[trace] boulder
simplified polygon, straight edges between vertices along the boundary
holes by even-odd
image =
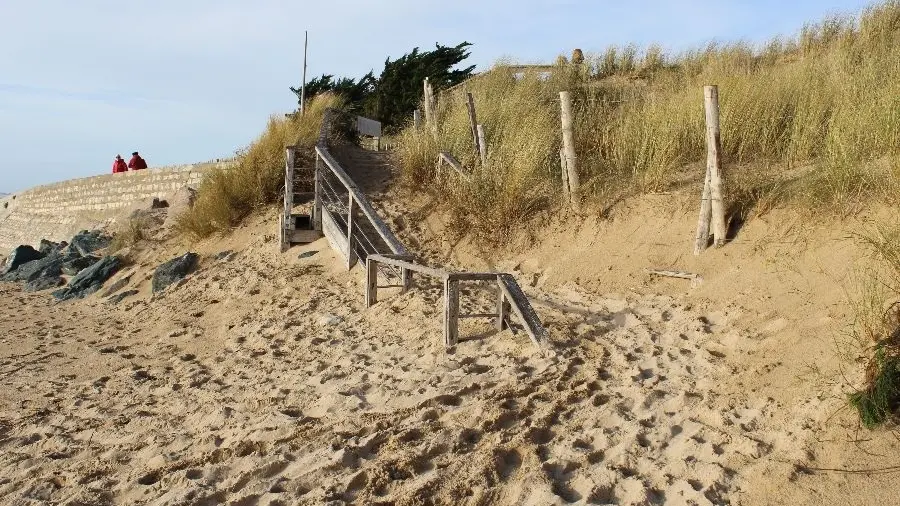
[[[48,255],[55,252],[58,252],[67,246],[67,243],[64,241],[58,243],[44,239],[41,239],[39,247],[39,251],[44,255]]]
[[[25,263],[19,266],[16,270],[3,275],[2,280],[7,281],[20,281],[29,282],[34,281],[40,278],[55,278],[62,274],[62,265],[69,258],[60,255],[57,251],[42,258]]]
[[[61,266],[62,273],[67,275],[74,276],[84,269],[89,267],[100,260],[100,257],[92,255],[87,255],[67,259]]]
[[[7,259],[3,274],[6,274],[17,270],[20,266],[29,262],[43,258],[45,255],[40,252],[29,245],[20,245],[13,250]]]
[[[23,287],[23,291],[28,292],[32,292],[45,290],[53,288],[56,288],[65,284],[65,280],[59,276],[50,276],[46,277],[41,277],[29,282],[25,283]]]
[[[83,230],[74,236],[65,251],[74,253],[76,252],[82,256],[87,255],[101,249],[107,248],[113,239],[97,230],[93,231]]]
[[[121,259],[115,256],[106,256],[89,267],[82,270],[70,280],[68,286],[54,292],[53,295],[56,299],[62,301],[77,298],[82,298],[95,292],[101,288],[104,282],[111,277],[122,267],[123,263]]]
[[[152,279],[152,292],[156,293],[185,277],[195,266],[199,257],[196,253],[189,252],[184,255],[161,264],[154,272]]]

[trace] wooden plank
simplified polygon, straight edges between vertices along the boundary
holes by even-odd
[[[571,93],[563,90],[560,94],[563,147],[566,160],[567,178],[570,196],[570,203],[575,210],[580,210],[580,183],[577,169],[573,122],[573,117],[571,107]]]
[[[466,92],[466,102],[469,120],[470,122],[470,131],[472,136],[476,154],[480,154],[481,150],[479,142],[476,113],[474,103],[473,94]]]
[[[321,231],[298,229],[287,231],[285,233],[286,240],[290,243],[309,243],[319,239],[322,235]]]
[[[510,302],[511,310],[515,312],[522,322],[533,343],[540,348],[543,346],[543,342],[546,338],[546,331],[542,325],[539,318],[530,304],[526,296],[512,275],[508,274],[502,274],[498,276],[498,284],[505,296]]]
[[[701,197],[701,203],[696,234],[695,236],[694,255],[699,255],[703,250],[707,248],[709,239],[711,212],[710,191],[710,172],[708,166],[707,168],[704,180],[704,185]]]
[[[470,175],[460,163],[449,153],[445,151],[441,151],[438,156],[439,158],[439,163],[443,162],[449,165],[459,174],[466,179],[470,179]]]
[[[499,332],[508,328],[510,328],[508,322],[510,310],[510,304],[505,295],[505,293],[501,287],[498,291],[497,317],[495,321],[495,326]]]
[[[449,279],[450,275],[447,271],[424,266],[405,260],[376,254],[374,255],[369,255],[368,258],[374,258],[377,262],[407,269],[411,271],[417,272],[443,280]]]
[[[279,222],[278,226],[279,230],[279,240],[281,254],[285,252],[289,249],[290,245],[286,236],[286,232],[284,222],[284,216],[283,214],[279,216]]]
[[[327,150],[321,146],[316,146],[316,152],[321,158],[325,166],[332,171],[356,201],[360,209],[370,222],[381,237],[390,248],[392,252],[400,254],[408,254],[407,250],[400,242],[383,221],[374,209],[366,196],[360,191],[352,180],[340,166]]]
[[[322,218],[322,231],[333,249],[342,255],[345,260],[349,261],[349,245],[345,234],[345,230],[338,226],[331,214],[332,213],[323,207]]]
[[[475,313],[471,314],[459,314],[457,318],[497,318],[499,314],[495,313]]]
[[[477,127],[477,133],[479,144],[479,150],[481,161],[482,167],[486,166],[487,162],[487,149],[486,145],[485,134],[483,126],[480,123]]]
[[[313,227],[315,230],[322,231],[323,227],[322,220],[322,212],[323,208],[322,201],[322,177],[323,163],[317,152],[316,154],[314,188],[314,204],[312,216],[313,218]]]
[[[496,280],[498,275],[503,273],[491,272],[481,272],[477,273],[461,272],[450,272],[448,277],[460,281],[492,281]]]
[[[719,118],[718,89],[716,85],[704,86],[704,98],[706,118],[707,164],[709,176],[711,207],[711,227],[713,231],[715,247],[719,247],[725,244],[727,230],[725,218],[724,189],[724,175],[721,164],[721,144]]]
[[[378,266],[377,261],[370,256],[366,260],[366,276],[365,299],[366,308],[373,306],[377,301],[377,293],[378,287],[377,282],[378,276]]]
[[[458,281],[450,279],[445,279],[444,296],[444,334],[445,346],[448,348],[456,345],[458,341],[458,328],[459,300]]]

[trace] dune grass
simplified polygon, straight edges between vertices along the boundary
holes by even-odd
[[[893,0],[870,7],[857,17],[833,17],[805,27],[796,37],[775,39],[759,47],[738,43],[714,45],[670,56],[653,46],[641,52],[634,46],[611,48],[599,55],[589,55],[582,66],[559,62],[549,78],[533,73],[516,77],[504,63],[439,97],[437,139],[426,129],[406,128],[399,136],[398,156],[405,181],[432,188],[452,212],[469,218],[457,221],[479,237],[501,239],[544,209],[556,208],[561,201],[559,104],[558,91],[571,90],[575,99],[577,157],[584,198],[605,204],[625,193],[662,191],[671,187],[688,166],[705,161],[703,84],[719,85],[723,152],[726,168],[750,167],[761,172],[750,177],[763,188],[777,188],[780,199],[810,206],[843,209],[871,198],[893,198],[898,188],[900,149],[900,2]],[[483,169],[476,159],[465,104],[465,92],[473,93],[479,122],[486,130],[489,162]],[[475,172],[470,183],[436,173],[435,162],[438,150],[449,151]],[[696,182],[702,179],[702,168],[688,178]]]
[[[177,230],[196,238],[201,238],[230,230],[256,209],[271,204],[279,199],[283,193],[285,162],[285,146],[290,144],[306,147],[307,163],[313,163],[312,149],[318,139],[325,109],[343,107],[343,101],[339,96],[324,94],[316,97],[310,102],[305,115],[288,118],[274,116],[269,119],[266,129],[255,142],[238,152],[233,166],[227,169],[218,169],[208,174],[201,184],[196,201],[190,210],[178,217]]]

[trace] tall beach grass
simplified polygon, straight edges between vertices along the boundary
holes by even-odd
[[[437,138],[427,129],[407,128],[400,134],[398,156],[405,181],[433,188],[451,211],[463,216],[466,229],[486,238],[502,238],[541,211],[561,202],[560,137],[558,91],[570,90],[575,98],[576,144],[583,193],[586,199],[605,203],[626,193],[659,191],[671,187],[687,167],[705,160],[703,84],[719,85],[723,152],[726,169],[741,167],[728,174],[731,180],[748,178],[768,188],[778,187],[782,198],[805,205],[844,208],[870,198],[893,198],[898,188],[900,149],[900,2],[893,0],[872,6],[856,17],[832,17],[805,27],[794,38],[778,38],[757,47],[745,43],[715,44],[678,54],[665,54],[654,45],[641,52],[631,45],[588,56],[585,64],[571,65],[562,58],[550,76],[533,73],[517,76],[504,63],[439,97]],[[479,122],[486,130],[489,162],[482,169],[476,157],[465,104],[465,92],[473,93]],[[475,171],[470,183],[437,172],[435,161],[439,150],[447,150]],[[702,169],[690,174],[690,180],[701,181]]]

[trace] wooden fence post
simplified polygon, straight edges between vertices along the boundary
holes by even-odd
[[[445,346],[448,348],[457,344],[458,338],[459,295],[458,286],[458,280],[448,278],[445,280],[444,295],[444,334]]]
[[[477,120],[473,96],[471,93],[466,93],[468,114],[470,123],[470,129],[476,154],[480,155],[481,151],[477,127]]]
[[[500,331],[507,329],[509,327],[508,322],[509,314],[511,310],[511,304],[507,299],[502,289],[498,286],[499,295],[497,309],[497,317],[495,323],[496,329]]]
[[[694,255],[699,255],[708,246],[710,226],[711,211],[710,194],[710,172],[708,167],[704,179],[704,187],[702,193],[700,210],[694,249]]]
[[[377,301],[377,281],[378,265],[376,261],[371,258],[366,258],[366,276],[365,299],[366,308],[373,306]]]
[[[718,89],[716,85],[704,86],[704,96],[706,119],[707,165],[711,205],[711,226],[714,236],[714,244],[719,247],[725,244],[727,230],[725,216],[724,189],[724,175],[721,165],[721,146],[718,99]]]
[[[413,121],[414,129],[418,131],[421,127],[421,114],[419,109],[415,109],[413,112]]]
[[[480,123],[477,126],[477,135],[481,161],[482,167],[486,166],[487,158],[487,151],[485,135],[483,127]]]
[[[571,94],[567,90],[560,93],[563,146],[566,162],[566,167],[570,197],[570,203],[576,211],[580,209],[579,177],[577,172],[576,153],[574,144],[573,121],[571,106]]]
[[[349,271],[355,264],[357,260],[357,256],[355,252],[353,241],[353,231],[355,223],[355,216],[358,205],[350,192],[348,202],[347,232],[348,250],[347,267]]]
[[[423,98],[425,114],[425,120],[426,124],[430,125],[433,120],[433,114],[430,93],[430,86],[428,76],[424,80],[424,85]]]
[[[561,171],[561,175],[563,190],[564,197],[565,201],[571,201],[570,192],[568,178],[568,172],[565,151],[563,148],[560,148],[559,155],[560,155]]]

